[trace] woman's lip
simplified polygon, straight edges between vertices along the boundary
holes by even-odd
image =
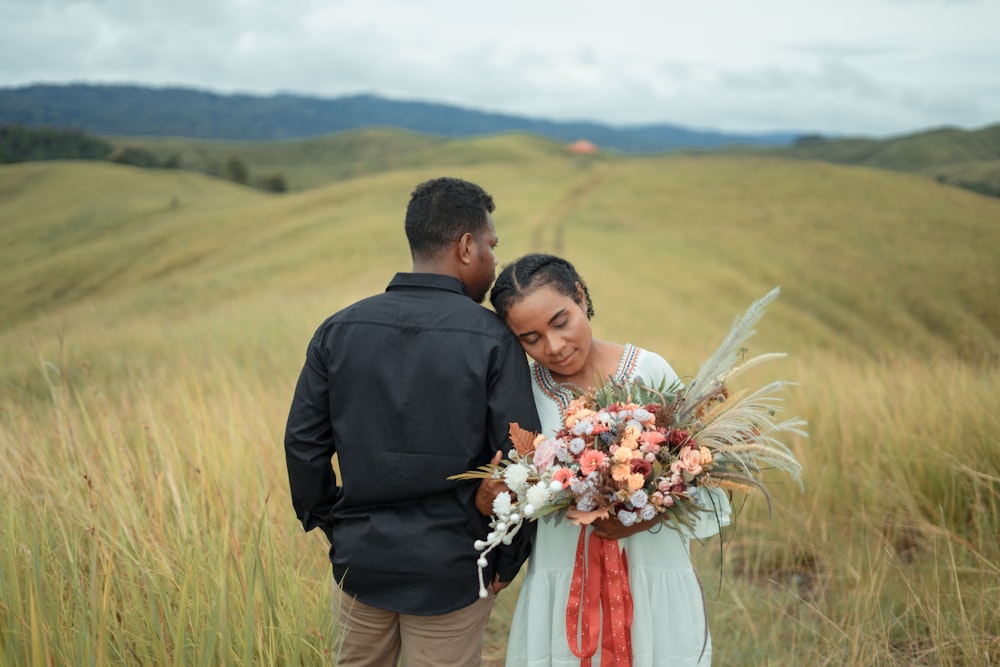
[[[559,366],[563,366],[567,364],[573,357],[574,353],[570,353],[570,354],[566,356],[561,359],[554,362],[554,365]]]

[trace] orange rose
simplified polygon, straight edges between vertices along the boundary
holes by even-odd
[[[640,429],[634,425],[629,425],[623,430],[620,442],[620,446],[627,447],[630,449],[636,449],[638,446],[638,442],[640,431]]]
[[[634,491],[641,489],[645,484],[645,476],[640,473],[632,473],[628,475],[627,482],[629,490]]]
[[[587,449],[580,458],[580,469],[583,474],[587,475],[600,469],[605,464],[605,457],[603,453],[597,450]]]
[[[624,446],[619,446],[615,451],[613,455],[614,460],[619,463],[631,461],[630,460],[636,457],[632,449]]]
[[[612,467],[612,478],[617,481],[621,482],[626,480],[631,474],[631,465],[627,463],[618,463]]]
[[[712,463],[714,459],[710,449],[708,447],[702,446],[701,448],[700,446],[701,464],[703,466],[707,466]]]

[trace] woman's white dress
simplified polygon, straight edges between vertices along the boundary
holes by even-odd
[[[663,525],[654,532],[642,532],[619,541],[627,555],[634,614],[632,628],[633,667],[702,666],[711,664],[711,642],[708,638],[702,591],[690,559],[689,537]],[[513,615],[507,648],[506,667],[571,667],[580,665],[580,659],[572,654],[566,635],[566,610],[580,530],[560,516],[540,518],[532,554]],[[561,427],[563,407],[572,399],[571,393],[556,383],[545,368],[532,362],[534,398],[545,434],[552,435]],[[628,382],[640,376],[647,385],[658,386],[664,379],[668,385],[678,377],[661,355],[627,344],[615,376],[615,381]],[[693,532],[697,538],[705,538],[717,534],[720,525],[729,525],[730,505],[724,493],[714,489],[711,495],[718,512],[704,514]],[[599,646],[591,664],[600,664]]]

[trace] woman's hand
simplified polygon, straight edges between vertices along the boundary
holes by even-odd
[[[615,518],[610,517],[605,519],[599,519],[593,522],[594,533],[604,539],[611,539],[615,540],[624,538],[650,529],[659,524],[660,520],[655,518],[633,524],[627,527]]]

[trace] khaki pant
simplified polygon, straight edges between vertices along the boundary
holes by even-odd
[[[332,608],[337,629],[334,650],[334,664],[338,667],[456,667],[480,667],[485,630],[495,596],[478,600],[467,607],[443,615],[431,616],[408,615],[372,607],[343,592],[335,581],[332,587],[333,600]]]

